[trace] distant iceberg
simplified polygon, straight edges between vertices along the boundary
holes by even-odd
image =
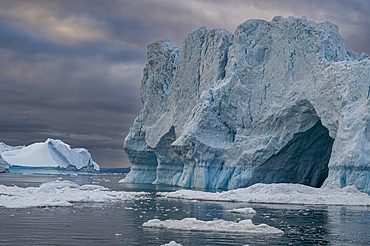
[[[77,174],[98,173],[100,169],[99,165],[93,161],[90,153],[85,148],[79,148],[71,149],[71,147],[60,140],[47,139],[45,142],[32,144],[26,147],[22,146],[15,147],[9,146],[3,143],[0,143],[0,172],[21,173],[53,174]]]

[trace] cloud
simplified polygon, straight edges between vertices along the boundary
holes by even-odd
[[[233,32],[240,23],[252,18],[271,20],[275,15],[305,17],[316,22],[330,21],[337,25],[345,40],[346,47],[360,53],[364,51],[370,55],[370,19],[367,15],[370,11],[370,3],[365,0],[348,1],[344,0],[231,0],[227,1],[219,0],[104,0],[14,0],[0,2],[0,92],[0,140],[12,145],[27,144],[38,141],[43,141],[49,137],[62,139],[73,147],[86,147],[102,166],[109,167],[129,165],[122,149],[123,140],[142,107],[139,97],[139,88],[143,69],[146,63],[146,53],[147,45],[158,40],[169,39],[179,46],[190,31],[200,26],[206,26],[210,29],[221,27]]]
[[[64,16],[55,9],[51,9],[49,5],[34,4],[32,1],[28,1],[21,4],[11,6],[7,9],[3,9],[0,13],[11,20],[17,26],[27,31],[59,43],[66,44],[73,44],[81,42],[92,42],[106,39],[107,34],[104,30],[101,24],[87,14],[80,16],[71,14],[71,15]]]

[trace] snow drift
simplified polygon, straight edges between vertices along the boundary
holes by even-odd
[[[26,147],[22,146],[14,147],[3,145],[2,151],[0,158],[0,169],[3,162],[7,169],[12,173],[39,173],[52,174],[75,173],[98,173],[100,168],[98,164],[93,161],[89,152],[83,148],[79,148],[71,149],[70,146],[64,143],[60,140],[47,139],[44,143],[35,143]]]
[[[239,25],[233,34],[223,29],[207,30],[204,26],[196,29],[186,37],[181,48],[176,47],[170,40],[159,41],[148,46],[148,63],[144,70],[140,97],[144,106],[125,140],[124,148],[133,166],[125,182],[165,184],[196,188],[222,188],[231,189],[250,186],[256,183],[295,183],[318,187],[331,185],[340,188],[351,185],[363,192],[370,193],[370,100],[370,59],[363,53],[359,59],[356,53],[346,50],[337,26],[328,22],[318,24],[305,18],[290,18],[274,17],[271,22],[260,20],[249,20]]]

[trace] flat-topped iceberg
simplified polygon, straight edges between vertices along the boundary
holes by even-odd
[[[142,183],[168,184],[191,188],[209,188],[232,189],[250,186],[257,183],[295,183],[318,187],[335,185],[340,188],[354,184],[360,191],[370,194],[370,85],[369,80],[370,60],[366,53],[359,56],[352,51],[347,51],[337,26],[328,22],[316,23],[305,18],[290,18],[274,17],[271,22],[260,20],[248,20],[237,27],[233,34],[223,29],[208,30],[204,27],[197,28],[185,38],[182,47],[178,48],[169,40],[159,41],[148,46],[148,63],[144,70],[139,96],[144,106],[125,140],[124,148],[133,166],[125,182]]]
[[[45,142],[32,144],[26,147],[23,146],[17,147],[6,146],[5,144],[1,145],[2,151],[0,161],[0,167],[4,166],[8,166],[8,170],[12,173],[27,173],[50,174],[61,174],[84,173],[98,173],[100,168],[98,164],[93,161],[89,152],[83,148],[76,148],[72,149],[71,147],[60,140],[47,139]]]

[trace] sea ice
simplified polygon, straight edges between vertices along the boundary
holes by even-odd
[[[263,184],[259,183],[249,187],[215,193],[189,190],[180,190],[172,192],[158,192],[157,195],[168,198],[172,198],[193,200],[206,201],[239,202],[261,203],[280,204],[291,204],[314,205],[341,205],[364,206],[370,206],[370,196],[365,193],[359,192],[355,186],[349,186],[342,188],[324,187],[326,188],[315,188],[308,186],[297,184]]]
[[[163,228],[180,230],[199,231],[204,231],[227,232],[240,233],[263,234],[280,234],[284,232],[274,227],[269,226],[265,224],[254,225],[250,219],[244,220],[238,221],[240,222],[227,221],[220,219],[215,219],[212,221],[206,221],[198,220],[195,218],[185,218],[181,220],[171,220],[171,219],[163,221],[156,219],[149,220],[148,222],[143,223],[142,227]]]
[[[2,151],[0,161],[0,170],[2,165],[2,159],[10,166],[8,170],[12,173],[43,173],[47,174],[80,173],[98,173],[100,168],[98,164],[93,161],[89,152],[83,148],[79,148],[71,149],[70,146],[64,143],[60,140],[47,139],[45,142],[32,144],[26,147],[13,147],[0,145]]]
[[[145,198],[147,199],[149,193],[143,192],[135,192],[111,191],[107,188],[99,185],[79,185],[73,182],[67,180],[61,181],[58,180],[50,182],[44,183],[37,187],[32,187],[22,188],[15,186],[8,186],[0,185],[0,207],[13,208],[38,207],[57,206],[73,206],[74,203],[105,203],[116,202],[120,200],[131,200]]]

